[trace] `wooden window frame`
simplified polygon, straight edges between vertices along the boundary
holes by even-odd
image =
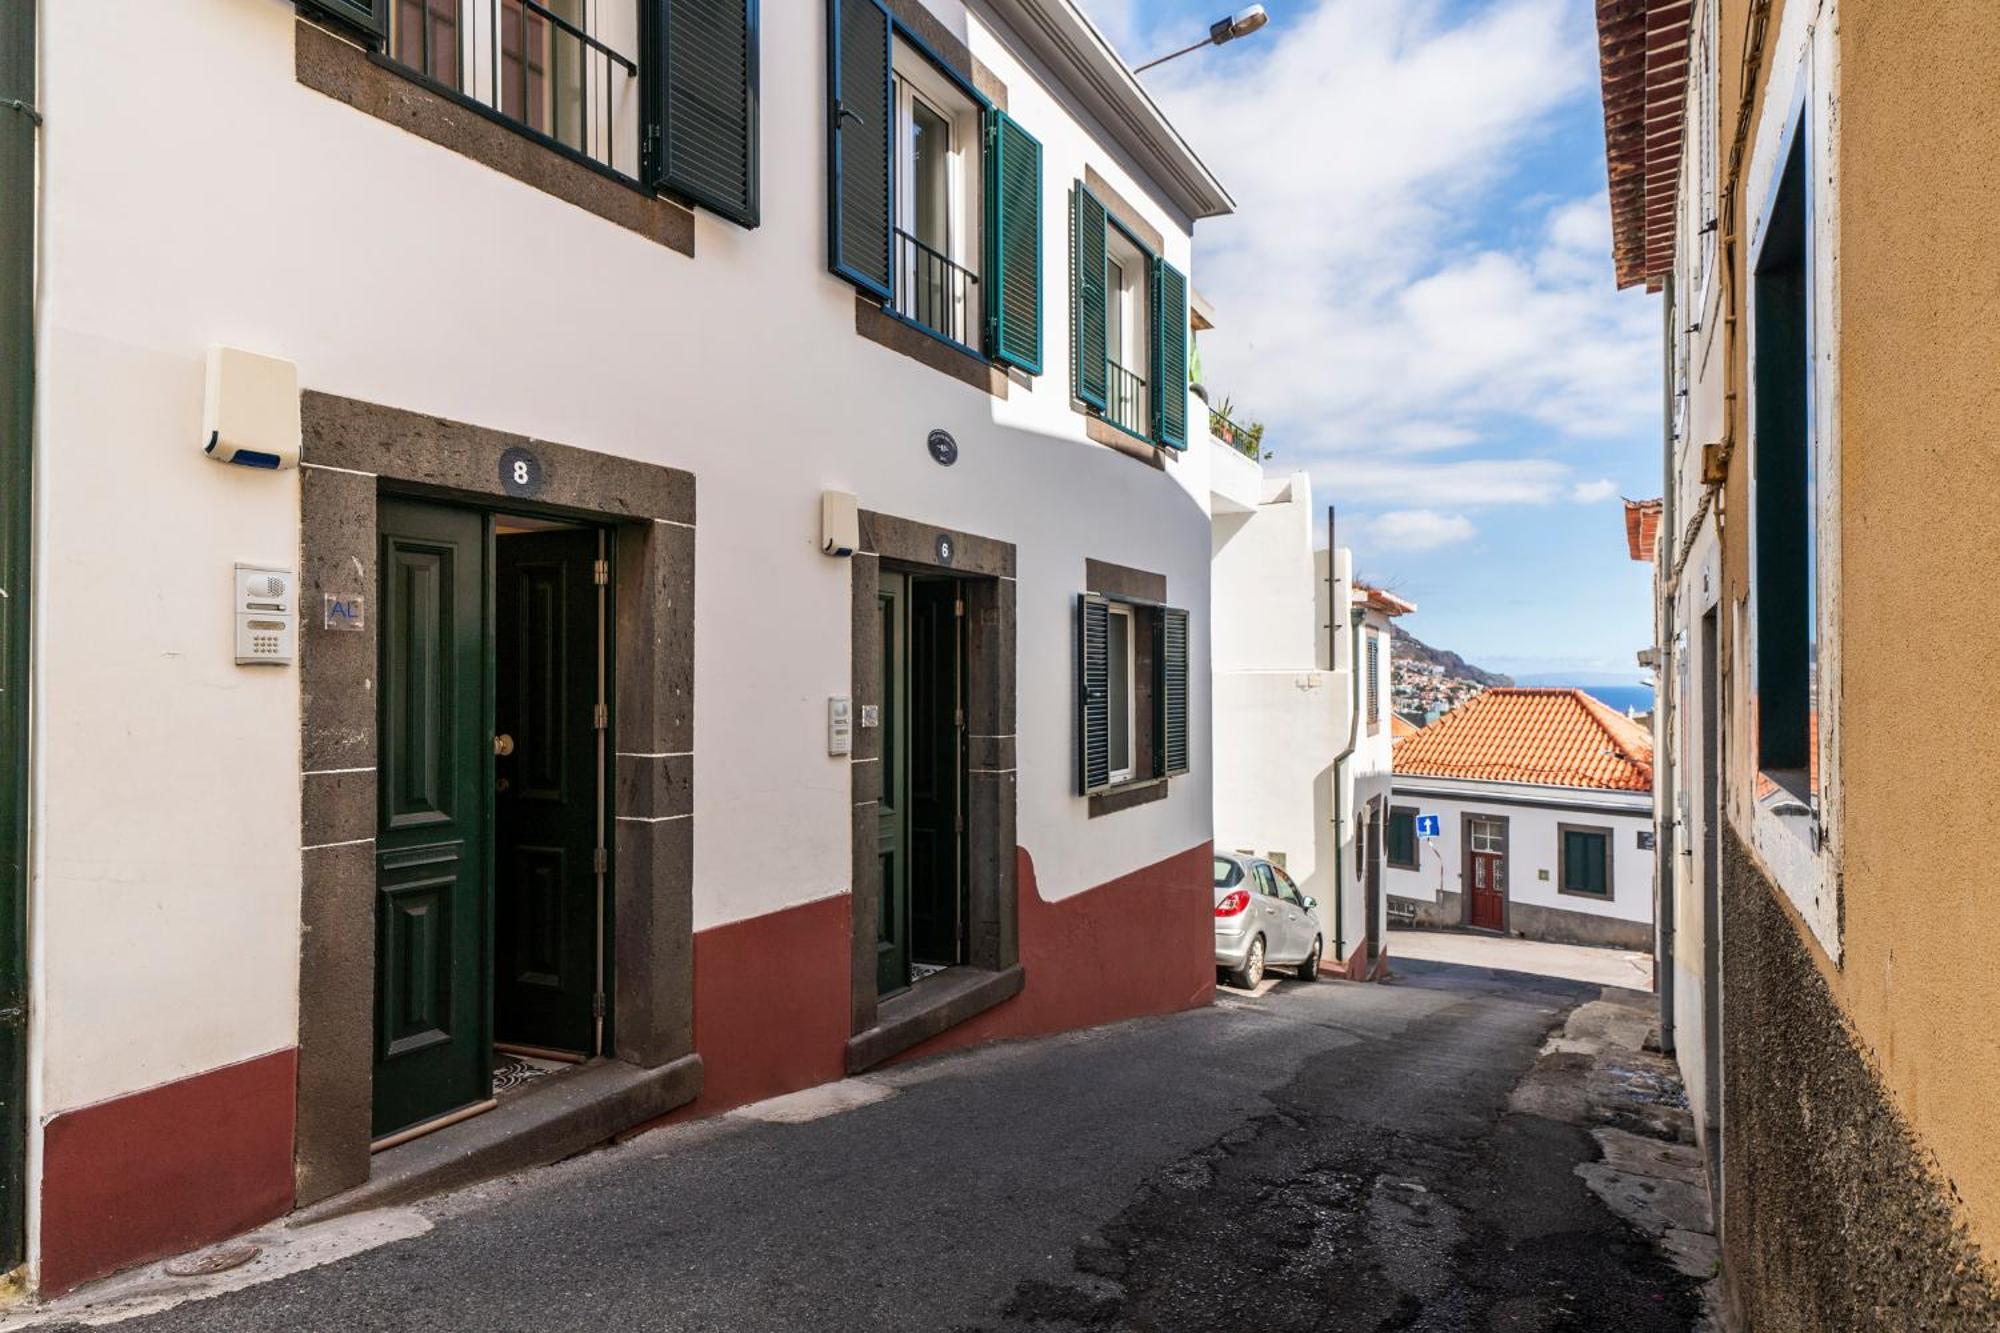
[[[1416,835],[1415,822],[1418,812],[1416,807],[1392,804],[1389,809],[1389,834],[1385,839],[1387,851],[1387,863],[1390,868],[1404,870],[1421,870],[1421,839]],[[1408,862],[1397,861],[1393,829],[1396,819],[1405,815],[1410,819],[1412,856]]]
[[[1608,903],[1615,900],[1615,829],[1609,826],[1585,825],[1559,822],[1557,828],[1557,857],[1556,888],[1561,895]],[[1568,860],[1567,851],[1567,838],[1572,833],[1598,836],[1603,840],[1605,852],[1604,857],[1605,891],[1601,894],[1582,889],[1570,888],[1567,877]]]

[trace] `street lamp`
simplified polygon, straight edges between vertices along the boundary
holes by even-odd
[[[1212,24],[1204,40],[1137,67],[1133,73],[1140,73],[1170,60],[1210,45],[1218,46],[1256,32],[1268,23],[1269,17],[1263,4],[1254,4]]]

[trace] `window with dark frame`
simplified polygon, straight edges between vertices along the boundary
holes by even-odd
[[[1390,868],[1413,870],[1421,868],[1416,827],[1417,812],[1413,807],[1392,806],[1390,811],[1387,844],[1387,857]]]
[[[1818,504],[1812,393],[1810,219],[1805,127],[1794,127],[1754,264],[1752,304],[1752,575],[1754,582],[1757,763],[1761,772],[1789,795],[1809,804],[1816,802],[1815,744],[1818,637]]]
[[[1088,795],[1159,781],[1188,771],[1188,614],[1182,609],[1091,593],[1080,595],[1077,628],[1079,794]]]
[[[303,9],[361,37],[391,65],[436,92],[618,178],[641,183],[753,228],[759,220],[757,0],[608,0],[594,7],[583,0],[298,0]]]
[[[1559,844],[1558,887],[1562,893],[1608,899],[1613,896],[1611,869],[1613,833],[1611,829],[1560,825],[1558,830]]]
[[[1366,639],[1366,688],[1367,728],[1371,734],[1379,731],[1381,726],[1381,673],[1380,634],[1374,631],[1364,631]]]
[[[1159,256],[1081,180],[1071,192],[1071,271],[1073,390],[1083,409],[1138,440],[1178,450],[1186,448],[1189,340],[1186,276]]]

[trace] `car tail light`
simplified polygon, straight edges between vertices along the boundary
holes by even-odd
[[[1214,913],[1217,918],[1232,917],[1245,911],[1249,903],[1249,895],[1247,891],[1239,889],[1228,894],[1215,905]]]

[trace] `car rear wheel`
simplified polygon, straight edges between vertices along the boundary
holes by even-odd
[[[1232,974],[1233,983],[1241,989],[1254,989],[1262,981],[1265,965],[1265,940],[1260,934],[1253,939],[1242,968]]]
[[[1314,981],[1318,977],[1322,956],[1323,942],[1321,937],[1316,936],[1310,952],[1297,969],[1298,979],[1305,981]]]

